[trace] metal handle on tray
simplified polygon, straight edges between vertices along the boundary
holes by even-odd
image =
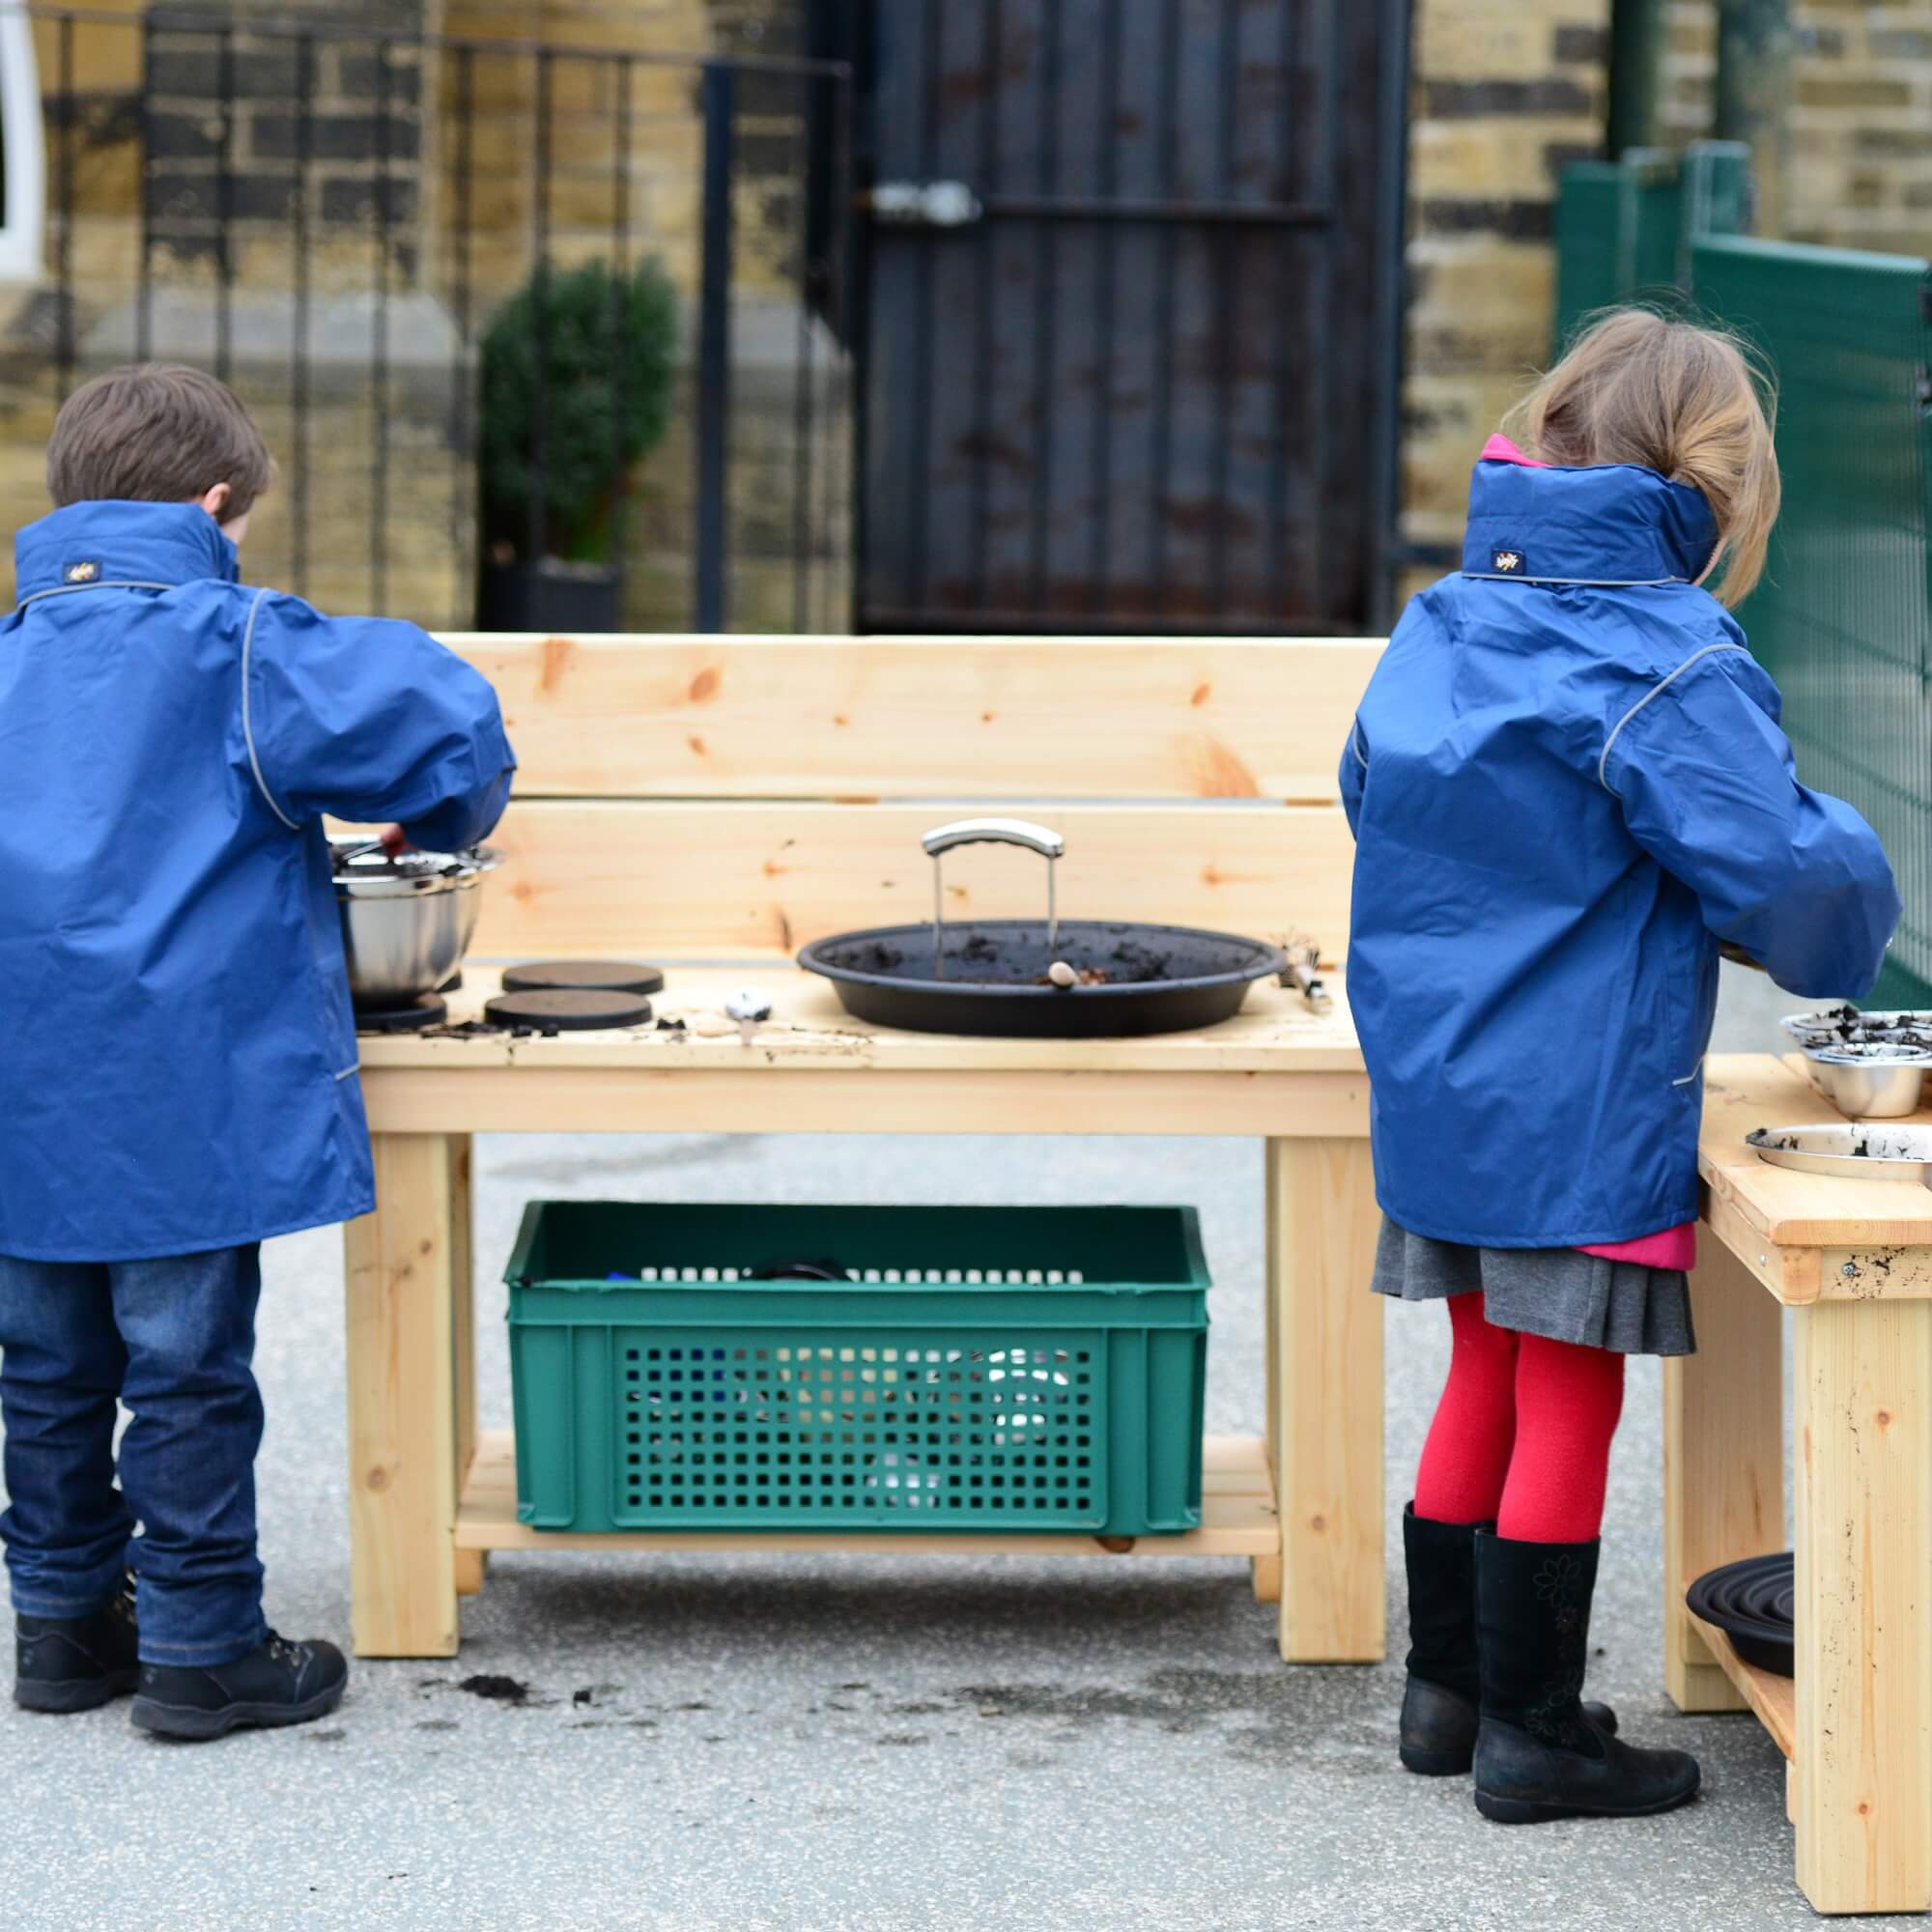
[[[933,862],[934,893],[934,978],[943,979],[944,896],[941,861],[943,853],[963,845],[986,842],[1010,844],[1034,851],[1047,861],[1048,952],[1056,951],[1058,930],[1056,867],[1065,848],[1064,836],[1037,823],[1011,818],[988,817],[952,822],[926,833],[921,843]]]

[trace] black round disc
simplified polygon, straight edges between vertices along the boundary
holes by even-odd
[[[580,1031],[634,1027],[647,1023],[653,1013],[649,1001],[627,993],[597,990],[554,989],[504,993],[486,1002],[485,1016],[497,1026]]]
[[[550,960],[515,965],[504,970],[501,984],[506,993],[558,990],[601,991],[644,996],[664,990],[665,974],[653,965],[618,960]]]
[[[1758,1667],[1785,1677],[1793,1674],[1794,1557],[1790,1551],[1745,1559],[1714,1570],[1696,1578],[1687,1591],[1687,1603],[1694,1614],[1726,1633],[1742,1660]]]
[[[427,994],[401,1008],[374,1009],[355,1009],[355,1023],[356,1032],[380,1034],[417,1032],[444,1024],[448,1016],[446,1003],[436,994]]]

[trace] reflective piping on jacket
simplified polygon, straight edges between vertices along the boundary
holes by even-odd
[[[1659,682],[1626,712],[1609,733],[1600,756],[1598,774],[1600,784],[1615,796],[1614,788],[1608,785],[1606,775],[1607,759],[1619,734],[1634,718],[1676,679],[1701,660],[1714,653],[1730,650],[1747,651],[1745,645],[1732,642],[1719,642],[1707,645],[1695,652]]]
[[[43,598],[109,587],[135,588],[162,591],[180,588],[180,584],[128,580],[105,580],[81,583],[54,586],[32,593],[18,600],[14,610],[24,609],[26,605]]]
[[[242,678],[242,720],[251,769],[261,794],[280,822],[290,831],[300,831],[300,826],[284,812],[270,789],[263,773],[252,728],[250,687],[250,666],[253,637],[261,603],[269,592],[265,587],[258,591],[251,605],[243,638],[241,665]]]
[[[340,1083],[353,1077],[359,1072],[359,1062],[336,1073],[333,1077],[336,1083]]]
[[[1705,1057],[1701,1056],[1690,1074],[1674,1080],[1670,1084],[1674,1087],[1681,1087],[1691,1084],[1699,1078],[1702,1072]]]
[[[1500,572],[1478,572],[1463,570],[1459,575],[1476,580],[1595,587],[1660,587],[1677,584],[1689,584],[1691,580],[1677,576],[1647,580],[1606,580],[1580,578],[1528,576]]]
[[[1351,731],[1350,744],[1364,771],[1369,770],[1369,760],[1361,746],[1361,729],[1358,717],[1354,722]]]

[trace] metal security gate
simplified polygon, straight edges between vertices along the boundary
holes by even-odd
[[[843,10],[861,70],[860,180],[868,215],[864,245],[860,620],[870,630],[1251,633],[1357,631],[1384,620],[1397,417],[1405,0],[896,0]]]

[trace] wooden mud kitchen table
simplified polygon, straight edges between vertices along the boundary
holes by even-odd
[[[1708,1065],[1700,1165],[1706,1198],[1693,1296],[1700,1352],[1664,1365],[1666,1685],[1685,1711],[1753,1710],[1784,1752],[1799,1886],[1822,1913],[1921,1912],[1932,1906],[1932,1190],[1894,1181],[1843,1179],[1767,1165],[1744,1142],[1750,1129],[1835,1120],[1795,1061],[1764,1056],[1715,1057]],[[1709,1568],[1785,1548],[1782,1311],[1794,1314],[1792,1497],[1796,1555],[1795,1678],[1757,1671],[1684,1605],[1685,1586]]]
[[[1271,983],[1255,988],[1241,1016],[1208,1031],[1120,1042],[973,1038],[880,1031],[849,1019],[827,983],[791,964],[798,946],[831,932],[929,917],[933,885],[920,836],[961,810],[1024,810],[1065,836],[1058,903],[1070,918],[1147,919],[1280,939],[1298,927],[1337,952],[1345,940],[1351,844],[1336,795],[1336,762],[1379,645],[1348,641],[472,638],[451,640],[497,684],[522,765],[455,1019],[472,1016],[495,982],[478,961],[590,956],[645,958],[668,975],[656,1010],[687,1031],[361,1039],[362,1083],[374,1140],[380,1208],[347,1230],[354,1636],[361,1656],[446,1656],[458,1649],[458,1596],[479,1590],[492,1548],[813,1548],[1247,1558],[1259,1597],[1279,1603],[1280,1654],[1292,1661],[1378,1661],[1384,1653],[1381,1303],[1367,1292],[1376,1230],[1363,1065],[1342,1004],[1323,1015]],[[1092,1536],[540,1532],[517,1520],[512,1439],[476,1428],[469,1183],[471,1135],[491,1131],[1238,1135],[1264,1139],[1267,1329],[1264,1435],[1207,1441],[1202,1523],[1194,1532],[1104,1547]],[[949,918],[1032,912],[1042,894],[1037,860],[983,845],[947,855]],[[749,1042],[723,1015],[725,994],[747,982],[771,996],[775,1012]]]

